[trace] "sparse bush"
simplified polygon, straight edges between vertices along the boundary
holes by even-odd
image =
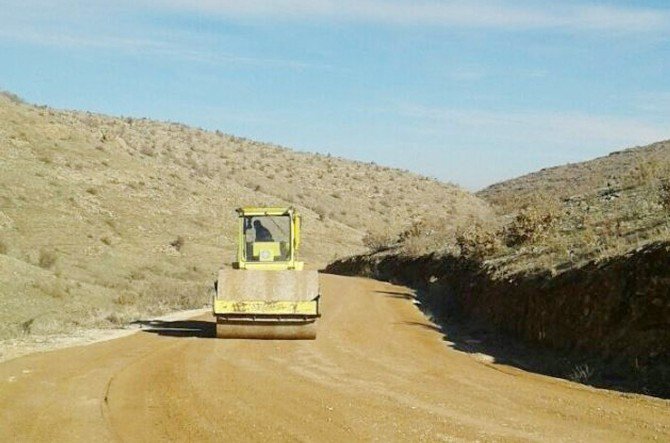
[[[659,195],[661,204],[666,210],[670,210],[670,181],[666,181],[661,183],[659,187]]]
[[[183,236],[179,236],[169,244],[173,247],[178,251],[181,252],[181,251],[185,244],[185,239]]]
[[[378,252],[389,249],[397,243],[397,237],[394,236],[387,231],[379,231],[375,232],[368,232],[362,239],[364,246],[368,248],[372,252]]]
[[[410,238],[420,236],[425,229],[426,225],[425,221],[421,219],[422,220],[416,220],[412,223],[410,227],[404,231],[399,235],[399,240],[402,242]]]
[[[156,152],[154,148],[153,147],[145,146],[144,146],[140,149],[140,153],[146,156],[153,157],[156,155]]]
[[[411,226],[399,235],[399,240],[402,245],[403,253],[412,256],[418,256],[424,254],[443,250],[446,246],[454,244],[454,226],[449,222],[442,220],[432,220],[428,221],[421,219],[413,222]]]
[[[16,94],[6,91],[0,91],[0,94],[8,99],[13,103],[18,104],[24,104],[25,102],[21,97]]]
[[[38,159],[39,160],[44,163],[47,164],[52,164],[53,162],[53,158],[47,153],[46,153],[39,156]]]
[[[652,184],[658,181],[667,178],[670,173],[670,163],[668,160],[655,158],[649,159],[638,159],[635,165],[629,173],[624,179],[625,184],[630,187],[642,186]]]
[[[326,216],[326,211],[325,209],[321,207],[318,207],[314,209],[314,211],[317,215],[318,216],[318,220],[323,222],[325,220]]]
[[[8,245],[4,240],[0,239],[0,254],[6,255],[7,254],[9,250],[9,246]]]
[[[108,314],[105,318],[108,322],[114,325],[120,325],[126,323],[126,322],[122,316],[115,312],[111,312],[113,313]]]
[[[90,187],[86,189],[86,192],[91,195],[96,195],[98,194],[98,190],[96,188]]]
[[[584,363],[585,364],[577,365],[568,375],[568,379],[575,382],[582,383],[588,383],[590,379],[591,379],[595,372],[588,364]]]
[[[503,245],[499,234],[492,230],[485,228],[477,224],[474,226],[458,230],[456,237],[456,243],[460,250],[461,255],[465,257],[477,260],[481,260],[493,256],[501,250]]]
[[[57,260],[57,255],[52,251],[41,249],[38,260],[38,265],[44,269],[48,269],[52,268],[55,264]]]
[[[116,305],[125,306],[132,305],[136,303],[138,296],[138,294],[134,292],[123,291],[121,294],[116,297],[113,301]]]
[[[554,213],[534,206],[527,206],[519,211],[511,224],[506,227],[507,246],[518,246],[542,238],[555,221],[556,217]]]

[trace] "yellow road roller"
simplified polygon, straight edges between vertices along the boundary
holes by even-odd
[[[238,239],[237,260],[229,267],[222,268],[219,272],[213,304],[213,312],[216,318],[216,333],[219,338],[276,339],[316,339],[316,321],[320,317],[318,271],[304,269],[304,263],[298,260],[297,254],[300,242],[301,218],[293,208],[259,207],[244,207],[236,210],[238,217]]]

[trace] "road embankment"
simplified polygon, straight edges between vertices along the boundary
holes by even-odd
[[[572,268],[557,274],[518,274],[501,278],[486,264],[451,256],[441,257],[430,255],[412,258],[392,254],[362,255],[340,260],[330,264],[325,271],[330,273],[365,276],[410,286],[416,290],[425,307],[442,323],[459,322],[475,322],[495,332],[514,338],[539,349],[556,351],[555,358],[565,366],[566,359],[581,369],[583,382],[670,397],[670,263],[670,243],[655,243],[621,256]]]

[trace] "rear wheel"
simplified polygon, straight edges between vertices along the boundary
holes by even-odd
[[[216,334],[218,338],[239,339],[292,340],[312,340],[316,338],[316,324],[314,320],[305,322],[301,321],[296,322],[290,321],[243,321],[225,320],[218,318],[216,328]]]

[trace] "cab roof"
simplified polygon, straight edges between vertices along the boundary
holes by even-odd
[[[264,215],[271,216],[276,216],[289,215],[295,210],[291,207],[242,207],[235,210],[241,216],[260,216]]]

